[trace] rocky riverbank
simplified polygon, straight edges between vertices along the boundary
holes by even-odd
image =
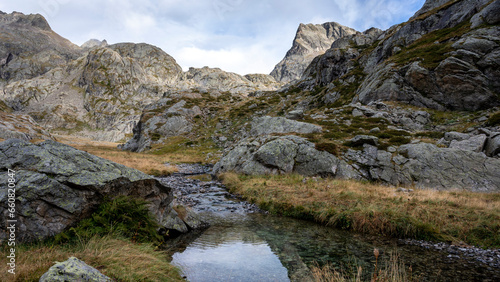
[[[476,261],[487,265],[487,269],[491,271],[500,269],[500,249],[484,249],[472,246],[465,245],[455,245],[443,242],[435,243],[421,240],[407,239],[401,239],[398,243],[409,245],[419,246],[426,249],[431,249],[445,252],[449,254],[447,258],[457,258],[464,259],[470,262]]]

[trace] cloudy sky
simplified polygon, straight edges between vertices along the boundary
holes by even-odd
[[[385,29],[392,25],[406,21],[424,4],[425,0],[229,0],[46,0],[0,0],[0,11],[9,12],[38,13],[44,15],[54,31],[78,45],[92,38],[105,39],[111,44],[121,42],[149,43],[159,47],[172,56],[186,70],[190,67],[219,67],[224,70],[241,74],[254,73],[269,73],[282,58],[291,46],[297,28],[300,23],[313,23],[318,24],[330,21],[334,21],[361,31],[374,27]]]

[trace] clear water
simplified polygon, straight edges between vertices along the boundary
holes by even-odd
[[[407,267],[411,266],[413,276],[418,277],[418,281],[500,281],[500,270],[491,268],[476,261],[452,257],[448,253],[425,249],[417,246],[399,245],[397,240],[373,236],[366,236],[322,226],[311,222],[257,213],[244,212],[237,206],[249,204],[226,198],[227,194],[217,182],[199,188],[204,192],[192,192],[187,196],[196,198],[198,204],[192,207],[213,225],[203,232],[193,233],[172,242],[167,251],[172,256],[172,263],[180,268],[188,281],[311,281],[310,266],[328,264],[347,271],[355,270],[357,266],[361,266],[368,282],[375,264],[374,248],[380,249],[379,268],[389,259],[389,254],[396,251]]]

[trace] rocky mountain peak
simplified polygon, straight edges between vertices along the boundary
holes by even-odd
[[[0,78],[6,81],[15,81],[32,78],[43,74],[56,67],[67,64],[70,60],[75,59],[82,54],[81,48],[54,32],[53,32],[45,18],[38,14],[34,14],[26,15],[18,12],[14,12],[10,14],[0,13],[0,33],[2,36],[0,43]]]
[[[97,39],[91,39],[85,42],[85,43],[81,45],[81,48],[85,49],[89,49],[97,47],[105,47],[109,45],[105,39],[101,41]]]
[[[271,74],[277,81],[288,82],[300,78],[302,74],[311,61],[317,56],[322,54],[328,49],[329,49],[334,41],[344,36],[356,33],[356,30],[339,24],[335,22],[329,22],[321,24],[300,24],[297,31],[292,47],[287,53],[284,59],[279,63],[275,67]]]
[[[34,14],[26,15],[22,13],[18,12],[14,12],[10,14],[5,13],[0,11],[0,24],[13,24],[21,26],[29,26],[39,28],[43,30],[51,31],[50,26],[46,20],[42,15],[38,14]]]

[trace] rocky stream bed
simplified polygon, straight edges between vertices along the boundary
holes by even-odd
[[[374,265],[373,248],[379,248],[382,259],[389,260],[389,254],[395,251],[407,267],[411,266],[413,275],[424,281],[500,281],[500,249],[488,250],[467,246],[457,246],[444,243],[434,243],[416,240],[400,240],[375,236],[367,236],[330,228],[309,222],[270,215],[253,204],[243,201],[236,196],[229,193],[221,183],[212,175],[210,166],[190,165],[184,164],[179,166],[179,173],[160,179],[174,188],[174,201],[190,208],[211,224],[211,228],[180,237],[166,247],[167,253],[172,256],[172,263],[179,266],[189,281],[213,281],[219,279],[230,281],[242,280],[247,281],[307,281],[311,279],[310,265],[329,263],[334,266],[346,269],[355,265],[362,266],[366,275],[370,274]]]

